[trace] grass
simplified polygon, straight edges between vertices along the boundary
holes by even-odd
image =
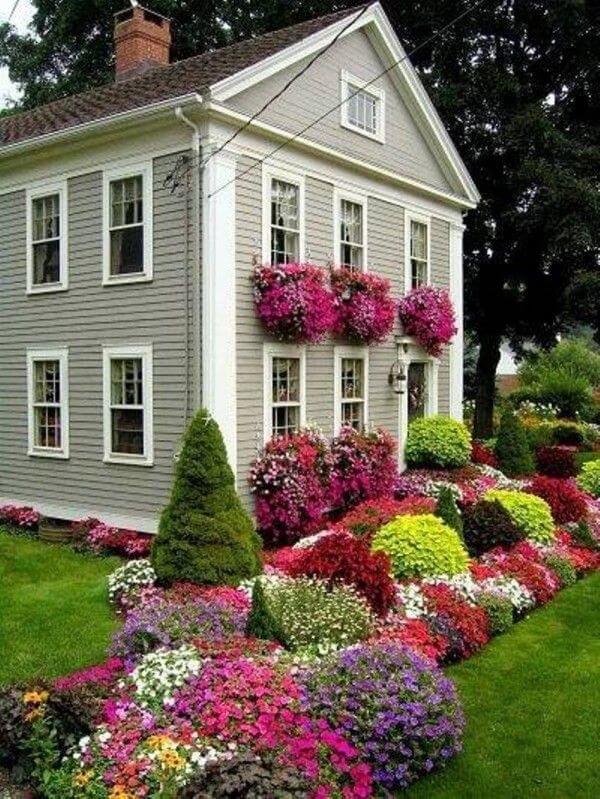
[[[600,716],[600,574],[596,574],[561,593],[550,605],[537,611],[505,635],[495,640],[480,655],[446,670],[457,685],[464,704],[467,720],[464,752],[442,772],[425,778],[404,795],[408,799],[483,799],[515,799],[519,797],[546,799],[587,799],[598,795],[598,720]]]
[[[75,553],[64,546],[47,544],[28,538],[10,535],[0,530],[0,638],[2,653],[0,660],[0,684],[33,678],[52,678],[104,660],[111,633],[117,628],[117,622],[108,605],[106,591],[106,577],[120,562],[114,558],[104,559]]]

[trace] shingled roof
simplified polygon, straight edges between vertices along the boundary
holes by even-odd
[[[118,114],[196,92],[201,93],[210,86],[245,69],[356,12],[365,6],[358,6],[301,23],[168,65],[151,69],[141,75],[68,97],[0,120],[0,149],[5,146]]]

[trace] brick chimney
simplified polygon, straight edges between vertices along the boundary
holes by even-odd
[[[132,7],[115,14],[115,28],[114,33],[116,64],[116,80],[120,81],[142,73],[150,68],[170,64],[171,28],[170,20],[143,7],[132,1]]]

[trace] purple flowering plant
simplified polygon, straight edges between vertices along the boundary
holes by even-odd
[[[253,275],[253,289],[256,312],[267,331],[281,341],[288,341],[300,343],[318,343],[335,327],[336,315],[333,295],[327,284],[325,271],[317,266],[307,263],[286,264],[257,266]]]
[[[409,647],[394,643],[361,644],[344,650],[303,671],[300,676],[304,691],[304,702],[310,713],[320,718],[324,718],[362,752],[365,759],[372,767],[375,781],[389,790],[406,787],[425,773],[441,767],[461,750],[464,718],[453,683],[426,659]]]

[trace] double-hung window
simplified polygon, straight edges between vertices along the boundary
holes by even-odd
[[[28,455],[64,458],[69,458],[69,419],[68,396],[68,351],[65,347],[58,349],[28,349],[27,356],[28,399]]]
[[[368,423],[368,349],[357,347],[335,347],[335,367],[334,372],[335,384],[334,399],[335,403],[334,416],[335,434],[344,425],[348,425],[357,430],[363,430]]]
[[[67,190],[66,181],[52,186],[45,186],[39,190],[28,192],[27,201],[28,205],[27,216],[27,293],[40,293],[67,289],[68,283],[67,207]]]
[[[152,347],[148,345],[122,347],[104,347],[104,439],[105,461],[143,465],[153,465],[153,444]]]
[[[368,137],[381,142],[385,141],[385,92],[369,82],[362,81],[345,71],[341,73],[341,122],[342,126]]]
[[[336,228],[336,257],[339,264],[353,271],[363,271],[366,267],[366,201],[362,198],[346,196],[336,192],[335,196],[336,210],[335,224]]]
[[[410,290],[426,285],[430,282],[430,237],[429,222],[427,218],[414,217],[406,215],[406,249],[407,253],[406,264],[406,289]]]
[[[152,169],[150,165],[142,165],[123,172],[106,172],[104,178],[105,227],[104,236],[104,284],[110,284],[152,279]]]
[[[265,413],[264,424],[266,441],[272,437],[289,435],[298,431],[305,424],[305,401],[304,397],[305,375],[305,355],[303,349],[282,345],[265,345],[264,370]]]
[[[270,187],[270,259],[272,264],[292,263],[300,261],[300,231],[301,193],[299,185],[276,178],[271,178]]]

